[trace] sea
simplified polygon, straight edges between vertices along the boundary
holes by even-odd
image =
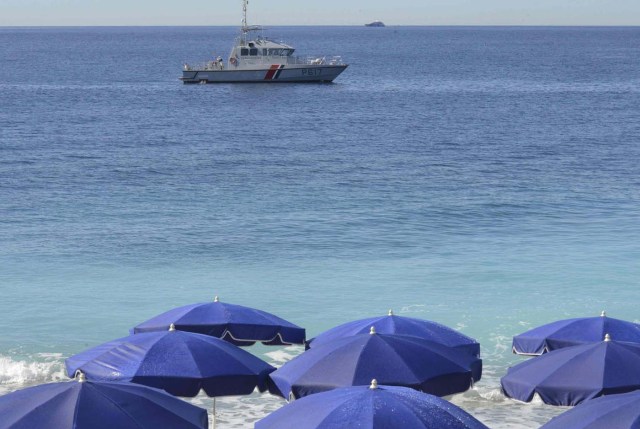
[[[332,84],[245,84],[183,85],[179,79],[183,65],[226,56],[238,31],[235,27],[186,27],[0,28],[0,394],[42,383],[65,380],[64,358],[127,333],[131,327],[173,307],[214,299],[264,309],[306,328],[309,338],[340,323],[388,313],[440,322],[481,342],[484,376],[472,390],[449,398],[492,429],[537,428],[567,408],[510,401],[500,393],[499,381],[509,367],[525,359],[511,354],[511,337],[536,326],[564,318],[598,316],[604,309],[610,317],[640,322],[640,27],[401,27],[270,27],[266,35],[293,45],[302,56],[340,55],[350,67]],[[217,428],[251,428],[253,423],[284,404],[280,398],[257,394],[217,399]],[[301,347],[258,347],[248,349],[277,366],[301,352]],[[213,402],[202,395],[191,401],[209,409]]]

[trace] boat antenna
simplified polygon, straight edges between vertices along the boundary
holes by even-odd
[[[242,26],[241,31],[243,36],[252,31],[262,30],[262,27],[258,26],[249,26],[247,22],[247,12],[249,1],[247,0],[243,0],[243,9]]]
[[[248,0],[243,0],[243,12],[242,27],[243,31],[245,31],[246,33],[247,27],[247,12]]]

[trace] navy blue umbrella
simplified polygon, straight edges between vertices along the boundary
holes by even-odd
[[[270,391],[286,398],[292,396],[296,398],[340,387],[368,385],[373,378],[377,378],[381,384],[403,386],[440,396],[466,391],[481,377],[482,361],[478,358],[445,346],[419,338],[407,336],[378,334],[372,328],[372,334],[360,334],[315,347],[296,357],[271,374],[272,383]]]
[[[72,377],[79,369],[93,381],[128,381],[163,389],[176,396],[193,397],[202,389],[209,397],[250,394],[256,387],[265,391],[268,375],[274,368],[251,354],[221,339],[200,334],[171,330],[170,331],[139,334],[115,340],[85,351],[66,360],[67,374]]]
[[[608,334],[603,342],[570,347],[557,350],[517,365],[509,369],[507,375],[501,379],[503,393],[508,397],[527,402],[531,401],[536,393],[546,404],[572,406],[601,395],[615,394],[640,389],[640,344],[611,341]]]
[[[305,330],[302,328],[272,314],[252,308],[220,302],[216,296],[214,302],[194,304],[176,308],[159,315],[133,328],[131,333],[140,333],[158,331],[166,331],[172,323],[176,329],[208,335],[220,338],[239,346],[249,346],[259,341],[267,345],[280,345],[303,344],[305,340]]]
[[[414,336],[438,343],[446,346],[463,350],[475,356],[480,356],[480,344],[473,339],[443,325],[430,321],[394,315],[390,309],[388,316],[369,318],[345,323],[322,333],[308,342],[308,348],[335,341],[342,338],[359,334],[368,333],[372,325],[379,334],[393,334]]]
[[[539,429],[640,429],[640,391],[633,392],[613,395],[597,398],[586,402],[556,417]]]
[[[526,355],[539,355],[554,350],[565,347],[590,343],[600,342],[607,332],[618,341],[623,341],[640,343],[640,325],[630,322],[608,317],[603,311],[600,317],[577,318],[558,321],[535,328],[513,338],[512,349],[515,354]]]
[[[379,429],[397,428],[408,429],[488,429],[487,427],[461,409],[442,399],[404,387],[390,386],[379,386],[374,379],[371,386],[346,387],[306,397],[295,401],[278,410],[255,424],[255,429],[280,429],[285,428],[308,429],[342,429],[346,428]]]
[[[85,382],[83,377],[79,377],[79,381],[47,384],[33,387],[11,393],[0,398],[0,429],[156,429],[208,429],[207,412],[159,390],[128,383],[103,383]]]

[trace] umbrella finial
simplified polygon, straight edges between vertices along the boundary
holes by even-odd
[[[607,342],[611,342],[612,340],[612,339],[609,333],[605,334],[605,336],[604,341]]]
[[[389,309],[388,314],[388,316],[393,316],[394,314],[392,309]]]
[[[606,311],[602,311],[601,313],[601,317],[606,317]]]
[[[219,297],[216,295],[214,298],[214,302],[216,303],[219,302]]]
[[[376,334],[376,330],[374,326],[371,326],[370,331],[370,335],[374,335]]]
[[[378,389],[378,383],[376,379],[373,379],[371,383],[370,388],[371,390],[375,390]]]
[[[78,370],[76,372],[76,379],[79,383],[83,383],[86,382],[86,377],[84,373],[82,371]]]
[[[176,329],[175,324],[171,323],[169,329],[170,332],[176,331]]]

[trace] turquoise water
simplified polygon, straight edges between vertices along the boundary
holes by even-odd
[[[613,317],[637,321],[640,244],[640,30],[635,28],[415,28],[285,27],[270,30],[308,54],[341,54],[351,66],[333,85],[235,85],[183,86],[178,80],[182,63],[227,51],[235,30],[228,28],[152,28],[0,29],[0,105],[0,327],[0,392],[60,378],[63,357],[127,333],[128,328],[172,307],[214,298],[267,310],[307,328],[309,337],[345,321],[393,312],[442,322],[480,340],[486,370],[475,390],[451,399],[493,428],[536,428],[561,410],[539,404],[521,405],[500,397],[498,379],[518,359],[510,354],[510,337],[534,326],[562,318],[597,315],[604,309]],[[282,404],[274,397],[219,400],[220,427],[251,427],[251,422]],[[298,353],[299,349],[252,349],[275,364]]]

